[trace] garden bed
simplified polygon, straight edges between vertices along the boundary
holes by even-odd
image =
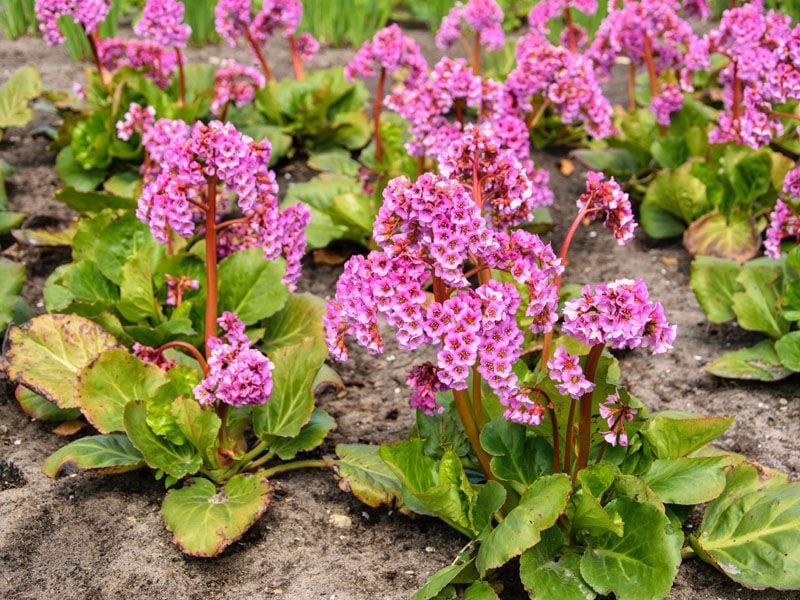
[[[44,458],[65,443],[45,425],[31,421],[20,411],[12,395],[13,387],[4,381],[0,409],[0,598],[220,598],[257,597],[362,599],[406,598],[436,570],[452,560],[464,541],[439,521],[424,518],[413,520],[385,509],[371,510],[340,490],[330,473],[291,473],[276,483],[276,497],[264,518],[218,559],[189,559],[172,546],[158,511],[164,490],[146,471],[110,478],[98,476],[47,479],[39,469]],[[703,372],[701,366],[725,351],[752,342],[751,336],[733,327],[709,325],[689,288],[689,257],[679,244],[655,245],[641,237],[628,246],[614,247],[594,233],[600,226],[579,230],[570,255],[582,280],[600,282],[622,277],[645,277],[653,297],[663,302],[670,320],[679,327],[674,351],[656,358],[638,350],[623,354],[625,385],[653,410],[683,410],[738,418],[719,445],[796,477],[800,461],[800,414],[795,379],[764,385],[719,380]],[[338,425],[321,450],[331,453],[336,443],[378,443],[401,439],[415,419],[407,404],[405,372],[412,361],[391,348],[376,358],[354,347],[349,363],[336,366],[346,385],[344,392],[325,392],[317,403],[336,418]],[[27,128],[10,130],[0,146],[0,156],[16,169],[8,184],[11,208],[28,214],[27,226],[55,225],[70,220],[70,212],[52,198],[57,181],[46,139],[31,134],[49,119],[45,114]],[[81,78],[81,68],[73,64],[63,49],[48,49],[40,39],[0,42],[3,66],[10,71],[26,63],[37,63],[48,86],[64,87]],[[709,566],[692,560],[682,567],[669,598],[788,598],[780,592],[750,592],[724,578]],[[2,247],[25,261],[29,276],[23,296],[35,307],[40,302],[42,283],[52,269],[69,258],[67,252],[14,247],[9,236]],[[567,223],[575,212],[574,202],[585,184],[581,168],[568,178],[559,173],[557,156],[539,155],[536,163],[549,169],[555,198],[554,223]],[[307,263],[299,288],[325,297],[331,293],[341,268]],[[313,68],[345,63],[352,50],[324,50],[312,64]],[[247,51],[211,46],[190,54],[190,61],[218,55],[245,56]],[[296,162],[278,171],[280,186],[303,179],[306,170]],[[291,68],[288,53],[277,49],[271,56],[279,76]],[[433,48],[431,37],[415,32],[425,50]],[[556,242],[565,234],[562,225],[546,237]],[[524,597],[510,588],[503,597]]]

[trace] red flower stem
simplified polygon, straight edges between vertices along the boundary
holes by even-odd
[[[301,58],[297,49],[297,41],[294,35],[290,35],[289,39],[294,72],[296,80],[302,80],[304,76],[304,68],[302,58]]]
[[[795,120],[800,122],[800,115],[795,114],[791,113],[776,111],[770,111],[770,115],[777,118],[783,118]]]
[[[551,105],[551,101],[549,99],[545,99],[542,104],[535,113],[531,115],[527,121],[528,129],[532,131],[544,114],[547,108]]]
[[[476,31],[474,37],[472,48],[471,63],[473,75],[480,75],[481,67],[480,40],[480,32]]]
[[[261,66],[263,72],[268,82],[273,82],[274,78],[273,74],[260,47],[257,44],[248,28],[245,28],[245,36]]]
[[[558,421],[553,405],[548,398],[548,411],[551,421],[553,440],[553,473],[560,473],[561,471],[559,460],[560,460],[560,445]]]
[[[478,429],[481,431],[485,423],[483,414],[482,403],[482,380],[476,366],[473,366],[472,395],[472,402],[474,419]]]
[[[417,177],[419,177],[424,172],[425,164],[425,157],[423,156],[418,156],[416,157],[416,161]]]
[[[209,368],[206,360],[200,352],[193,346],[187,342],[179,341],[171,341],[159,347],[158,350],[159,355],[169,348],[180,348],[187,351],[201,366],[204,376],[207,376],[209,372]]]
[[[98,41],[99,41],[97,29],[90,34],[87,34],[87,37],[93,57],[98,75],[103,86],[108,91],[108,86],[109,82],[108,77],[108,72],[103,68],[98,49]]]
[[[581,210],[573,221],[566,235],[559,254],[559,258],[562,264],[567,265],[567,255],[573,238],[579,226],[589,211],[592,203],[590,199]],[[541,369],[544,370],[550,357],[553,335],[552,329],[545,334],[543,342],[541,358]],[[560,274],[554,278],[554,285],[557,293],[559,292],[562,278]],[[565,468],[569,462],[565,460]],[[566,451],[569,452],[569,446]],[[570,435],[568,430],[567,435]]]
[[[575,54],[577,51],[577,40],[575,36],[575,28],[572,17],[571,10],[568,5],[564,10],[563,15],[566,25],[568,33],[568,42],[571,53]]]
[[[383,151],[380,127],[380,121],[386,76],[386,69],[382,67],[380,73],[379,79],[373,104],[374,137],[375,147],[375,159],[379,164],[383,159]]]
[[[461,126],[462,131],[465,122],[464,111],[464,106],[463,99],[460,98],[455,100],[455,109],[456,119]]]
[[[742,97],[742,84],[738,74],[738,63],[734,59],[733,64],[733,75],[732,90],[733,94],[732,103],[733,120],[737,123],[740,116]]]
[[[636,68],[634,63],[632,60],[629,62],[628,79],[628,89],[629,111],[632,112],[636,109],[635,84],[636,82]]]
[[[574,420],[576,400],[571,400],[567,421],[567,426],[565,434],[564,468],[564,472],[569,472],[571,468],[572,453],[572,449],[574,442]]]
[[[578,453],[577,457],[575,475],[587,466],[591,441],[592,425],[591,421],[592,417],[592,400],[593,392],[591,391],[583,395],[580,402],[580,416],[578,438]],[[590,381],[594,383],[598,364],[604,348],[604,344],[597,344],[592,347],[587,360],[586,371],[586,378]]]
[[[217,326],[218,292],[217,269],[217,235],[215,218],[216,214],[216,197],[217,179],[214,175],[208,182],[208,204],[205,217],[205,250],[207,285],[205,317],[205,348],[206,358],[210,357],[209,339],[215,335]]]
[[[221,112],[219,116],[219,120],[223,122],[225,122],[227,117],[227,113],[229,109],[230,105],[230,101],[227,101],[223,107]]]
[[[651,99],[656,97],[659,92],[659,84],[654,62],[652,48],[652,41],[649,35],[645,35],[644,40],[644,56],[647,68],[651,94]],[[666,134],[666,130],[663,125],[659,125],[659,131],[662,137]]]
[[[250,220],[246,217],[241,217],[243,218],[238,218],[229,220],[215,225],[216,232],[218,233],[224,229],[234,225],[246,223]]]
[[[179,76],[179,96],[178,103],[181,108],[185,105],[186,84],[185,79],[184,63],[182,53],[179,47],[175,46],[175,52]]]

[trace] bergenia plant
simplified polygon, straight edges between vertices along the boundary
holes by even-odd
[[[505,41],[505,36],[502,25],[504,17],[503,11],[495,0],[468,0],[466,5],[459,1],[444,18],[436,34],[436,45],[442,50],[447,50],[451,48],[457,43],[461,43],[470,59],[473,74],[478,75],[481,71],[481,49],[498,50],[503,48]]]
[[[696,554],[747,586],[799,587],[798,573],[790,574],[800,551],[790,548],[791,532],[778,542],[788,553],[762,559],[761,544],[775,534],[770,520],[796,505],[798,488],[773,475],[765,492],[757,488],[757,468],[740,456],[711,449],[706,444],[723,433],[733,420],[680,413],[649,414],[643,405],[624,388],[614,351],[629,350],[659,354],[671,349],[677,329],[668,323],[663,305],[651,299],[644,280],[623,279],[584,287],[576,297],[561,290],[571,242],[583,222],[601,220],[619,245],[632,241],[636,225],[629,197],[614,180],[591,171],[559,253],[533,233],[515,227],[528,219],[535,186],[514,169],[482,171],[510,151],[486,125],[470,126],[440,157],[438,174],[424,173],[415,182],[403,177],[389,182],[373,234],[378,249],[348,260],[327,311],[325,329],[332,356],[346,361],[350,338],[375,354],[385,351],[380,319],[395,331],[398,348],[410,351],[429,345],[435,353],[434,361],[423,359],[408,372],[411,408],[417,409],[417,423],[408,440],[379,447],[341,445],[336,466],[344,486],[372,505],[383,502],[442,519],[469,540],[454,562],[436,573],[414,596],[415,600],[454,597],[459,586],[468,586],[464,597],[498,597],[492,585],[500,568],[518,556],[520,579],[532,598],[592,598],[613,593],[617,598],[663,598],[668,594],[682,558]],[[686,538],[681,528],[689,506],[710,502],[698,532]],[[787,494],[764,519],[757,518],[763,503],[773,503],[782,494]],[[378,455],[384,464],[365,477],[358,464],[377,464]]]
[[[249,46],[261,66],[264,75],[269,82],[275,79],[263,50],[264,43],[278,32],[289,41],[295,75],[296,79],[302,79],[304,74],[304,62],[310,61],[319,50],[319,42],[309,33],[295,34],[302,18],[303,6],[300,0],[264,0],[259,11],[253,16],[252,0],[220,0],[215,9],[215,26],[218,33],[233,48],[243,39]]]
[[[48,280],[47,304],[53,311],[10,330],[3,364],[11,380],[18,384],[18,400],[28,413],[58,417],[78,411],[100,433],[76,440],[54,453],[44,464],[44,472],[54,477],[70,469],[113,474],[149,466],[169,489],[161,511],[180,549],[195,556],[214,556],[239,537],[265,512],[272,493],[271,478],[281,472],[307,467],[325,467],[328,463],[317,459],[293,460],[299,452],[315,449],[335,423],[324,411],[314,409],[313,386],[327,354],[323,342],[320,301],[309,295],[291,293],[299,276],[309,211],[302,203],[280,210],[274,173],[268,169],[270,143],[253,141],[229,124],[216,122],[172,126],[173,138],[163,147],[149,146],[151,159],[160,153],[160,167],[147,173],[136,216],[106,210],[82,221],[72,243],[75,260]],[[123,131],[142,126],[144,134],[171,129],[146,110],[138,110],[138,125],[120,124]],[[238,227],[238,236],[225,236],[234,227]]]

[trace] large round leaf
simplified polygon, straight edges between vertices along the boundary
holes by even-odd
[[[79,405],[74,397],[73,388],[79,371],[103,352],[116,346],[116,340],[97,324],[85,318],[74,315],[44,314],[22,325],[13,327],[9,330],[8,343],[4,364],[10,379],[22,384],[63,408],[74,408]]]
[[[120,473],[137,469],[144,466],[144,460],[140,452],[133,446],[125,435],[119,434],[90,436],[81,438],[61,448],[50,456],[45,462],[42,468],[43,472],[50,477],[57,477],[66,465],[71,465],[79,470],[110,474]]]
[[[735,213],[729,216],[719,213],[710,213],[692,222],[684,232],[684,245],[692,256],[704,255],[732,259],[739,262],[743,262],[757,255],[761,242],[759,231],[754,219],[743,213]]]
[[[200,557],[209,557],[218,555],[229,545],[241,537],[263,514],[267,508],[270,500],[271,487],[268,481],[257,474],[241,474],[233,477],[220,489],[207,479],[197,477],[190,479],[184,487],[170,491],[164,501],[161,510],[168,530],[173,533],[173,542],[185,553]]]

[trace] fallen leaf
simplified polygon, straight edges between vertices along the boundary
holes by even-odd
[[[678,264],[678,259],[673,257],[664,256],[662,257],[661,258],[661,262],[666,265],[669,266],[677,266]]]
[[[57,435],[67,437],[75,434],[81,430],[86,424],[83,420],[77,420],[66,421],[60,424],[51,431]]]
[[[566,159],[561,159],[559,163],[559,167],[560,171],[563,176],[568,177],[575,172],[575,166],[572,160]]]
[[[313,260],[315,264],[337,266],[343,264],[348,258],[334,251],[325,248],[321,249],[313,250]]]

